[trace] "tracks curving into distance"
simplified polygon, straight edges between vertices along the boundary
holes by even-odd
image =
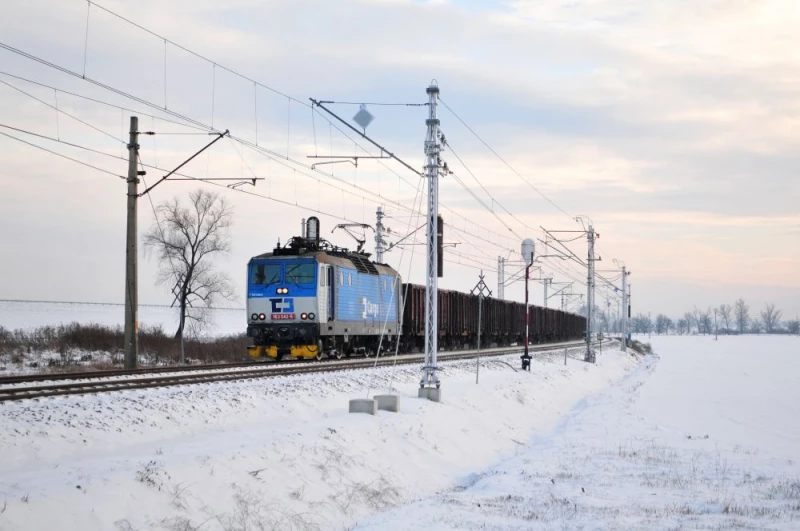
[[[0,378],[0,402],[80,394],[93,394],[120,391],[262,378],[369,368],[394,364],[403,365],[419,363],[424,357],[421,353],[394,357],[368,358],[315,362],[306,361],[258,364],[251,362],[216,365],[205,365],[190,367],[167,367],[129,371],[114,370],[48,375],[25,375]],[[583,340],[530,346],[529,351],[535,353],[585,345]],[[477,350],[439,352],[437,357],[441,362],[476,358]],[[481,350],[481,356],[487,358],[522,352],[522,347],[516,346]]]

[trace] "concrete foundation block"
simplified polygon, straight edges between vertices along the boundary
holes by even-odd
[[[349,413],[365,413],[373,415],[376,415],[378,407],[376,400],[372,399],[353,399],[349,401]]]
[[[441,392],[440,388],[419,388],[418,398],[424,398],[436,402],[441,402]]]
[[[399,396],[395,395],[377,395],[373,398],[376,401],[378,410],[383,410],[393,412],[399,412]]]

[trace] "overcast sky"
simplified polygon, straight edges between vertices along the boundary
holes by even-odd
[[[269,1],[241,0],[103,1],[101,5],[218,64],[213,64],[91,6],[82,0],[6,0],[0,4],[0,42],[142,99],[138,102],[0,48],[0,123],[123,157],[130,109],[140,116],[141,128],[163,134],[141,139],[142,162],[170,170],[209,141],[206,135],[164,135],[198,130],[156,118],[186,121],[148,106],[148,102],[259,145],[258,151],[226,139],[184,168],[193,177],[265,177],[247,194],[213,186],[234,206],[233,253],[218,264],[236,280],[243,300],[246,261],[299,231],[300,219],[321,211],[324,235],[341,246],[354,242],[332,227],[344,219],[374,224],[375,207],[383,203],[398,236],[423,222],[412,216],[420,178],[395,162],[370,160],[322,166],[311,172],[309,154],[365,154],[366,142],[344,135],[306,105],[309,97],[346,102],[425,103],[425,87],[435,78],[445,103],[523,177],[516,174],[479,141],[447,108],[439,107],[442,129],[453,148],[442,155],[456,175],[441,180],[441,201],[449,243],[443,287],[469,291],[483,266],[489,286],[496,291],[498,255],[517,260],[521,237],[541,238],[540,225],[551,230],[578,230],[574,216],[588,216],[599,233],[599,269],[612,270],[615,258],[632,269],[633,311],[680,315],[694,306],[711,307],[745,297],[755,312],[771,301],[793,319],[800,311],[800,157],[798,153],[800,117],[800,4],[793,0],[650,0],[459,0]],[[124,293],[125,186],[123,180],[0,135],[0,222],[4,260],[0,261],[0,298],[122,302]],[[375,119],[366,132],[417,169],[422,166],[427,107],[367,105]],[[125,161],[1,127],[0,131],[120,175],[126,173]],[[390,252],[386,259],[412,281],[423,282],[424,260],[419,246]],[[156,263],[143,254],[140,269],[140,302],[169,302],[168,291],[154,284]],[[578,265],[546,259],[543,267],[559,281],[586,278]],[[153,203],[187,195],[196,182],[163,183],[152,194]],[[154,223],[150,202],[144,198],[139,205],[140,234]],[[335,104],[330,107],[349,121],[359,107]],[[131,109],[106,106],[69,95],[68,91]],[[521,283],[507,287],[507,297],[522,300]],[[568,244],[581,258],[586,256],[585,239]],[[533,283],[533,302],[542,304],[542,284]],[[164,173],[149,168],[150,183]],[[60,89],[37,86],[8,74]]]

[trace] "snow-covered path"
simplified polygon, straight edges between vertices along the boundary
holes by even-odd
[[[358,530],[407,529],[412,522],[430,529],[671,529],[680,528],[725,529],[733,528],[800,529],[800,422],[796,416],[800,397],[800,340],[796,337],[724,337],[717,341],[707,337],[652,337],[659,359],[651,357],[612,388],[581,400],[550,434],[534,437],[533,443],[523,453],[479,474],[465,478],[463,484],[437,496],[387,512],[359,524]]]

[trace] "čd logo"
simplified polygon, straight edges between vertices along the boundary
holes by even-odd
[[[273,313],[293,313],[294,311],[293,298],[270,298],[269,300],[271,303]]]

